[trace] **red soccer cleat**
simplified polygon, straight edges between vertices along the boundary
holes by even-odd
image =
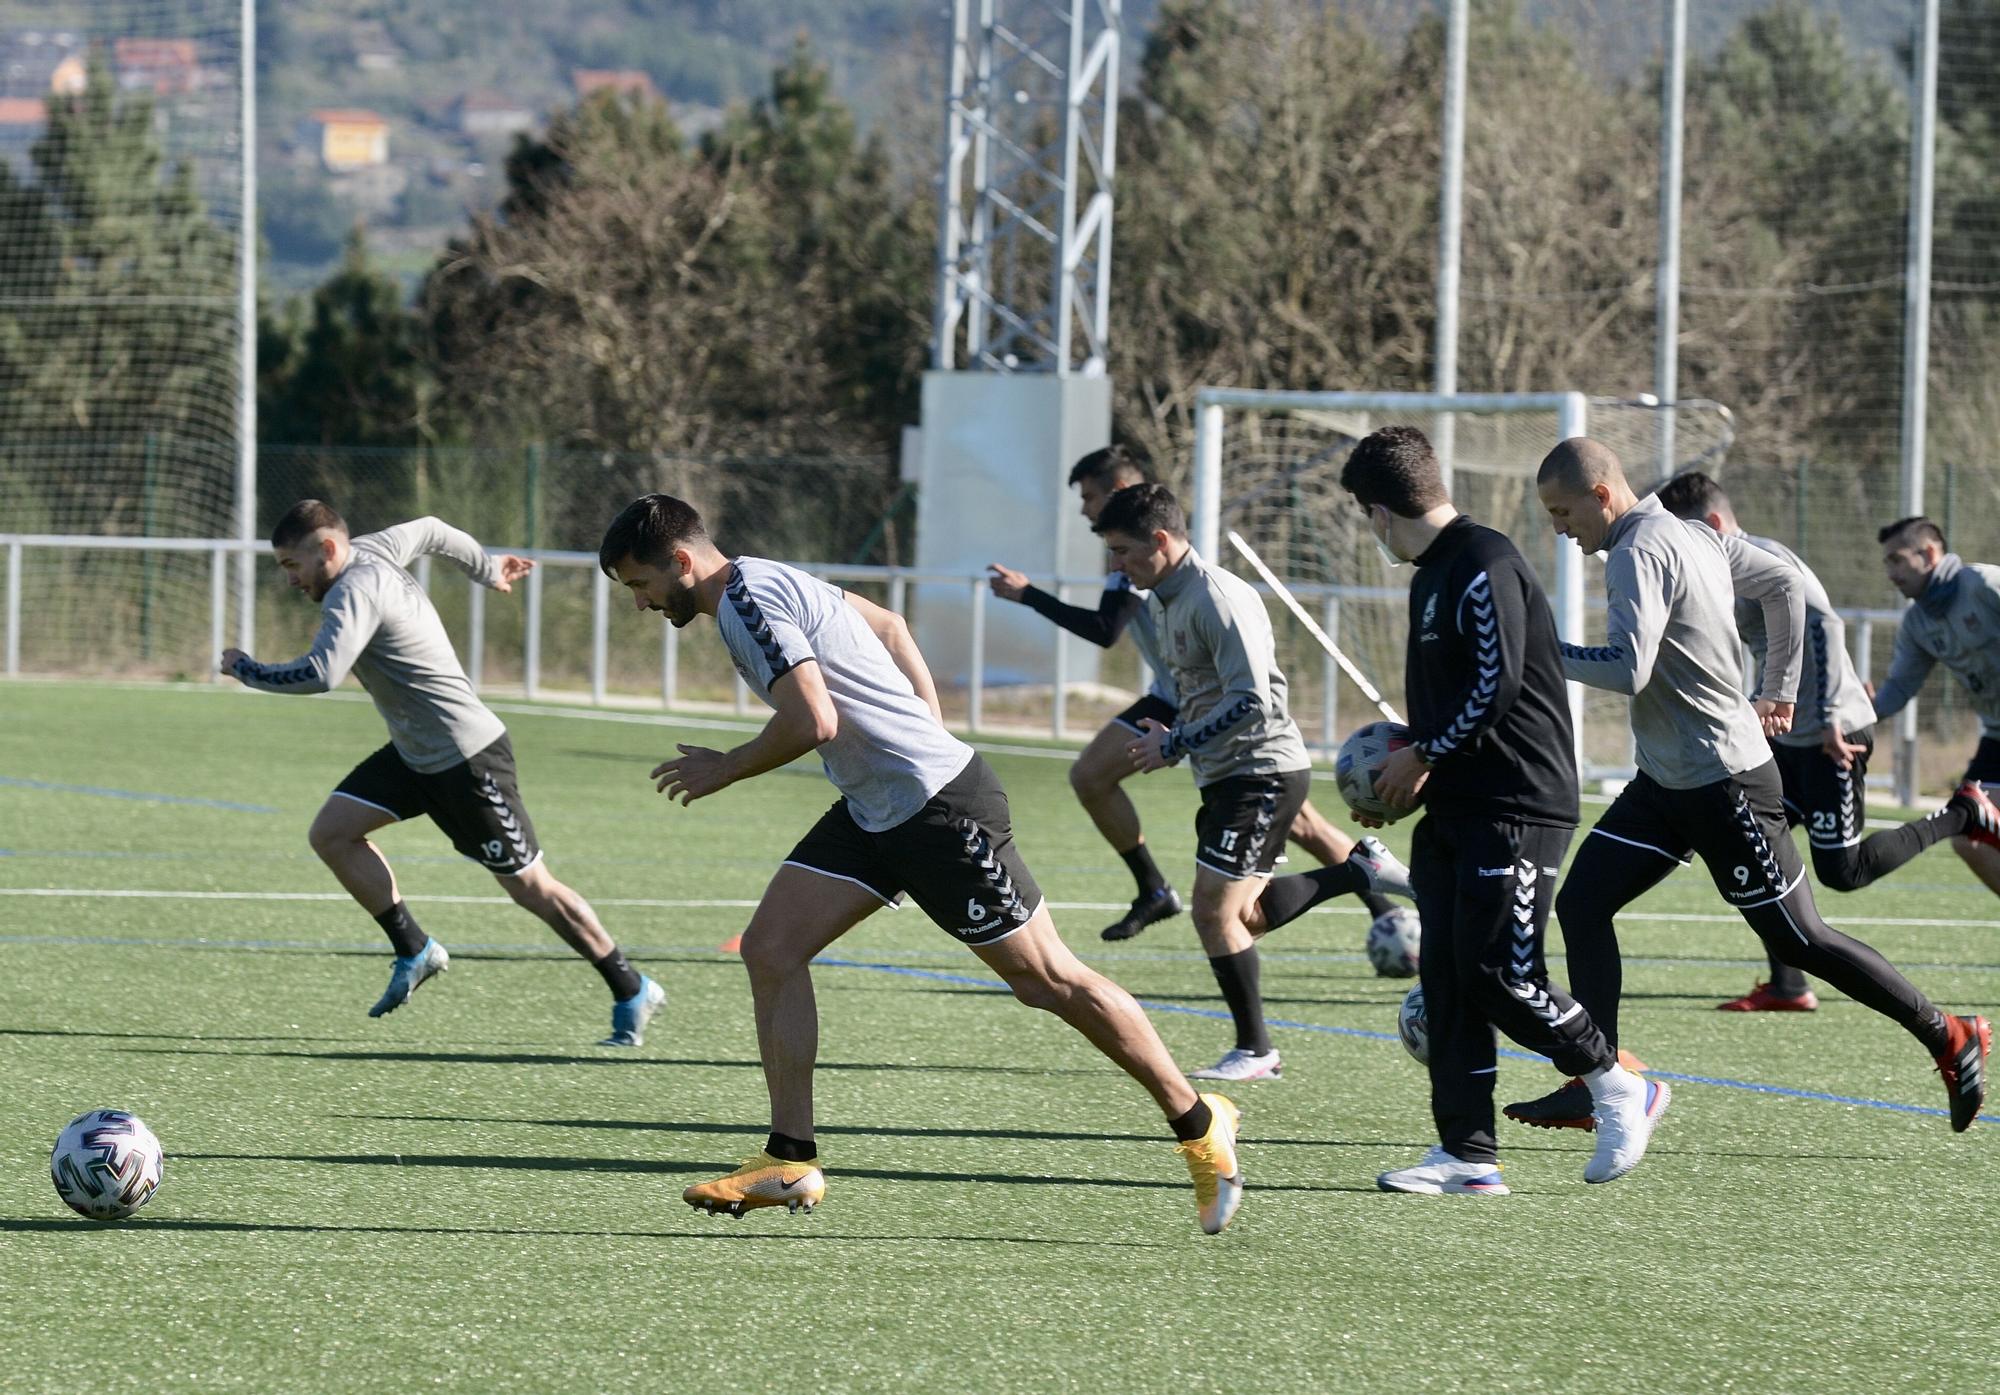
[[[1718,1010],[1734,1012],[1814,1012],[1819,1004],[1816,996],[1809,988],[1797,997],[1777,994],[1768,983],[1757,983],[1749,993],[1741,997],[1718,1005]]]
[[[1985,1096],[1986,1062],[1991,1050],[1992,1030],[1986,1018],[1978,1016],[1949,1016],[1945,1019],[1948,1035],[1947,1048],[1936,1056],[1937,1068],[1948,1091],[1951,1125],[1954,1131],[1965,1131],[1978,1115]]]
[[[1963,836],[1985,846],[2000,849],[2000,806],[1996,805],[1980,782],[1968,779],[1953,793],[1952,802],[1962,801],[1970,807],[1971,821]]]

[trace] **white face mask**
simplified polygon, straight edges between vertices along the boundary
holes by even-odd
[[[1407,559],[1402,558],[1391,549],[1386,541],[1387,523],[1379,530],[1376,525],[1376,515],[1378,507],[1386,518],[1390,512],[1381,506],[1371,506],[1368,510],[1369,527],[1373,540],[1385,563],[1392,569],[1407,565]]]

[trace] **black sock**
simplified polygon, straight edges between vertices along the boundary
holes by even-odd
[[[1355,893],[1372,918],[1379,918],[1395,909],[1395,903],[1379,893],[1369,890]]]
[[[802,1140],[774,1131],[769,1134],[765,1150],[771,1156],[785,1162],[808,1162],[816,1159],[816,1146],[813,1140]]]
[[[1140,898],[1152,896],[1166,886],[1165,880],[1156,865],[1146,844],[1142,841],[1131,850],[1121,853],[1121,857],[1134,877]]]
[[[1291,876],[1272,878],[1258,902],[1268,930],[1275,929],[1292,921],[1314,906],[1335,895],[1362,892],[1368,888],[1367,876],[1361,868],[1349,862],[1341,862]]]
[[[1212,1111],[1206,1101],[1198,1096],[1195,1105],[1180,1116],[1169,1119],[1169,1126],[1178,1141],[1189,1142],[1197,1140],[1205,1136],[1212,1124]]]
[[[1944,1014],[1933,1006],[1928,1008],[1928,1016],[1923,1018],[1909,1030],[1934,1058],[1944,1052],[1949,1044],[1949,1033]]]
[[[1210,958],[1209,962],[1236,1026],[1236,1048],[1266,1055],[1272,1048],[1264,1020],[1260,989],[1260,964],[1257,948],[1253,945],[1239,953]]]
[[[428,937],[411,915],[405,902],[398,900],[390,909],[374,917],[389,938],[398,956],[406,958],[413,957],[422,951]]]
[[[641,977],[629,964],[621,949],[615,945],[603,958],[592,961],[594,967],[603,978],[616,1001],[624,1001],[636,995],[641,989]]]

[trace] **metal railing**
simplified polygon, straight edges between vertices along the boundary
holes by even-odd
[[[20,674],[23,555],[28,550],[161,552],[210,555],[210,681],[220,682],[219,662],[227,643],[230,558],[236,554],[269,555],[269,544],[226,539],[160,538],[0,533],[5,559],[4,676]],[[591,577],[589,635],[588,692],[591,703],[604,706],[609,699],[611,586],[591,552],[495,548],[531,558],[539,564],[525,579],[520,691],[530,700],[544,696],[542,660],[545,580],[552,570],[581,570]],[[992,598],[986,574],[868,565],[796,563],[801,570],[834,584],[868,584],[883,588],[888,609],[906,615],[911,586],[965,587],[969,600],[970,659],[967,679],[965,729],[975,734],[985,730],[986,614]],[[1398,588],[1322,585],[1291,587],[1300,600],[1318,602],[1321,628],[1339,644],[1343,603],[1401,601],[1405,593]],[[1048,732],[1057,742],[1071,739],[1067,724],[1071,635],[1052,627],[1055,644]],[[486,663],[485,587],[468,578],[468,636],[463,658],[473,688],[482,688]],[[1871,673],[1877,625],[1897,626],[1901,613],[1884,609],[1844,609],[1858,672]],[[680,632],[663,621],[658,694],[662,710],[682,708]],[[1895,786],[1899,801],[1907,804],[1914,792],[1917,732],[1914,712],[1907,709],[1898,720]],[[1338,732],[1340,674],[1332,657],[1323,655],[1320,678],[1321,733]],[[1102,576],[1082,577],[1031,576],[1032,583],[1061,595],[1069,588],[1099,588]],[[730,707],[738,716],[750,712],[749,692],[740,674],[735,674]],[[416,560],[411,571],[428,592],[433,582],[432,557]],[[1140,687],[1150,680],[1141,665]],[[1329,751],[1330,734],[1318,749]]]

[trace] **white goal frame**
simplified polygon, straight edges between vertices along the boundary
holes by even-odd
[[[1211,387],[1197,390],[1195,452],[1189,515],[1191,541],[1204,558],[1220,558],[1222,505],[1224,496],[1223,451],[1227,410],[1304,411],[1346,411],[1408,415],[1554,413],[1557,423],[1556,436],[1549,444],[1588,433],[1588,397],[1581,391],[1538,393],[1440,393],[1381,391],[1302,392]],[[1560,638],[1567,643],[1585,643],[1582,555],[1574,541],[1566,538],[1556,547],[1556,583],[1552,603]],[[1578,770],[1585,778],[1583,686],[1571,680],[1567,686]]]

